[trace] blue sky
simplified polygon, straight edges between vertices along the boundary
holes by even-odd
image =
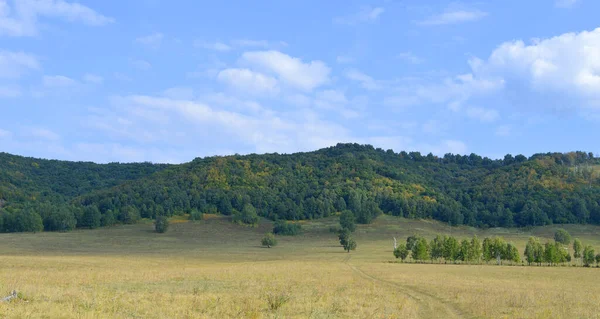
[[[199,156],[274,152],[285,153],[314,150],[341,142],[367,143],[386,149],[443,153],[474,153],[496,158],[508,153],[529,155],[539,152],[581,150],[600,154],[600,43],[599,0],[517,0],[462,2],[440,1],[190,1],[142,0],[120,1],[88,0],[0,0],[0,151],[36,157],[103,162],[122,161],[185,162]]]

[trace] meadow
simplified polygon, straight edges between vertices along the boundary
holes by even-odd
[[[528,236],[539,236],[543,241],[552,239],[556,225],[528,229],[478,229],[466,227],[453,227],[437,222],[381,216],[372,224],[359,226],[354,236],[358,244],[357,250],[350,253],[343,252],[336,235],[328,229],[337,223],[336,217],[302,222],[303,234],[290,237],[278,236],[279,245],[269,249],[260,246],[260,239],[273,225],[264,219],[257,228],[234,225],[225,217],[206,215],[204,221],[192,222],[181,219],[173,220],[166,234],[155,233],[151,222],[91,230],[80,230],[67,233],[36,233],[0,234],[0,297],[18,289],[21,299],[8,303],[0,303],[0,318],[599,318],[600,290],[600,269],[577,267],[544,267],[397,263],[392,254],[394,237],[403,240],[414,233],[431,239],[436,233],[451,235],[461,239],[477,234],[480,238],[498,235],[517,245],[522,255]],[[600,249],[600,227],[588,225],[565,225],[565,229],[586,243]]]

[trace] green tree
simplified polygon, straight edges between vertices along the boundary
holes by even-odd
[[[344,246],[344,248],[348,253],[352,250],[355,250],[357,248],[357,244],[355,240],[351,238],[349,238],[346,242]]]
[[[478,237],[475,234],[471,240],[469,255],[469,261],[473,261],[480,262],[480,261],[482,254],[482,246],[481,242]]]
[[[450,236],[446,238],[445,239],[443,247],[443,258],[447,261],[456,261],[456,260],[458,256],[459,248],[459,244],[455,237]]]
[[[583,249],[583,245],[581,241],[579,239],[575,238],[573,242],[573,258],[577,259],[581,259],[582,257]]]
[[[583,253],[583,262],[585,267],[588,267],[595,262],[595,252],[593,248],[593,247],[588,245],[588,246],[585,247]]]
[[[259,221],[259,217],[257,214],[255,207],[251,204],[250,205],[249,203],[244,205],[244,207],[241,212],[234,214],[233,221],[239,224],[244,224],[253,226],[257,226]]]
[[[538,239],[533,237],[529,237],[524,253],[524,255],[529,266],[530,265],[536,262],[536,243],[540,243]]]
[[[600,253],[598,254],[596,254],[595,259],[597,268],[600,264]]]
[[[115,214],[114,214],[112,210],[107,210],[101,217],[101,226],[105,227],[106,226],[111,226],[115,224],[116,222]]]
[[[416,241],[413,246],[412,252],[412,258],[417,261],[423,260],[427,260],[429,257],[429,246],[427,241],[425,238],[419,237]]]
[[[408,256],[409,252],[405,244],[400,242],[394,251],[394,254],[395,258],[400,258],[403,262]]]
[[[429,246],[430,248],[430,256],[432,260],[437,260],[441,259],[444,255],[444,244],[446,240],[447,240],[445,236],[443,237],[440,235],[436,235],[431,241]]]
[[[190,213],[189,219],[195,221],[202,220],[204,214],[200,211],[197,209],[195,208],[191,210]]]
[[[77,226],[77,221],[72,211],[65,207],[61,207],[58,209],[54,210],[48,215],[44,221],[44,226],[45,230],[50,231],[57,231],[64,232],[72,230]]]
[[[406,245],[407,249],[410,251],[412,251],[419,238],[417,235],[412,235],[408,237],[407,236]]]
[[[340,221],[339,219],[340,225],[341,227],[347,229],[351,232],[354,232],[356,228],[356,220],[354,214],[349,210],[344,210],[340,216]]]
[[[155,225],[155,231],[158,233],[164,233],[168,230],[169,224],[168,218],[165,216],[157,216],[154,223]]]
[[[345,246],[347,242],[351,235],[351,231],[345,228],[341,228],[338,234],[338,238],[340,243],[340,245]]]
[[[277,241],[273,233],[266,233],[264,237],[262,238],[261,242],[262,246],[267,246],[265,247],[270,248],[277,245]]]
[[[558,229],[555,233],[554,236],[554,240],[559,243],[566,245],[569,245],[571,241],[571,236],[566,230],[562,229]]]
[[[470,244],[469,240],[465,239],[464,239],[460,242],[460,246],[458,256],[458,260],[460,260],[464,262],[469,262],[470,260],[469,258]]]
[[[83,213],[79,222],[77,226],[79,227],[92,229],[97,228],[101,226],[101,221],[102,215],[96,205],[87,206],[83,209]]]
[[[520,261],[520,257],[519,252],[516,246],[510,243],[506,243],[503,259],[506,260],[510,261],[513,263],[519,263]]]

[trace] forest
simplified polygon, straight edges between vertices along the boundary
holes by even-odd
[[[420,219],[434,219],[453,225],[468,225],[476,227],[522,227],[555,224],[600,224],[600,158],[585,152],[535,154],[530,157],[509,154],[500,159],[492,159],[474,154],[467,155],[447,154],[442,157],[416,152],[400,152],[356,144],[340,144],[331,147],[305,153],[219,156],[199,158],[185,164],[120,163],[100,164],[38,159],[0,153],[0,232],[44,231],[66,231],[78,228],[93,228],[166,216],[203,213],[231,215],[236,222],[256,223],[259,216],[275,220],[292,220],[315,219],[350,211],[358,224],[368,224],[381,214]]]

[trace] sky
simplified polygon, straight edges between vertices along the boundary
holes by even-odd
[[[101,162],[149,162],[184,163],[198,157],[218,155],[310,151],[349,141],[399,151],[418,151],[437,155],[474,153],[494,158],[510,155],[581,150],[600,154],[600,0],[515,0],[466,2],[422,0],[241,1],[149,0],[108,1],[100,0],[0,0],[0,151],[41,158]]]

